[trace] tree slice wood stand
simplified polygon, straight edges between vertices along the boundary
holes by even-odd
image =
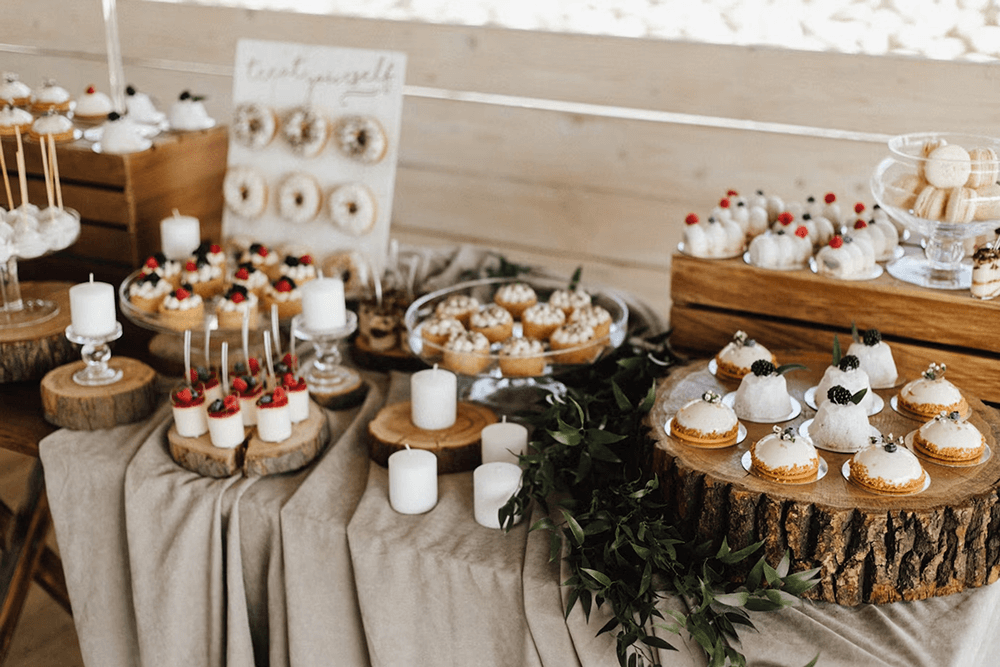
[[[344,381],[335,391],[327,392],[321,392],[316,390],[313,385],[309,384],[310,397],[318,404],[328,409],[335,410],[346,409],[360,404],[367,394],[368,386],[359,373],[353,369],[343,366]]]
[[[59,312],[53,317],[37,324],[13,328],[0,328],[0,382],[5,383],[39,379],[52,369],[80,357],[75,347],[65,336],[65,329],[70,323],[69,299],[68,292],[71,283],[55,282],[21,282],[22,300],[41,299],[53,301],[59,306]],[[0,326],[3,321],[0,315]]]
[[[123,376],[119,381],[105,386],[91,387],[78,385],[72,378],[73,374],[84,368],[86,363],[79,361],[64,365],[49,372],[42,380],[40,386],[45,419],[54,425],[75,430],[94,430],[112,428],[118,425],[139,421],[150,415],[156,409],[158,396],[155,388],[156,373],[151,367],[137,360],[126,357],[111,357],[109,367],[122,370]]]
[[[984,434],[994,455],[976,467],[945,467],[920,459],[932,482],[924,492],[898,498],[866,492],[845,480],[840,468],[851,456],[819,450],[830,471],[818,482],[804,485],[783,485],[748,474],[739,461],[752,442],[771,432],[772,425],[743,421],[749,433],[744,442],[727,449],[700,449],[680,444],[665,433],[665,423],[681,405],[708,390],[724,393],[735,390],[739,383],[718,380],[708,372],[705,360],[675,370],[661,382],[649,422],[655,442],[652,467],[660,475],[664,495],[683,527],[701,539],[716,540],[725,535],[734,550],[762,540],[767,561],[774,566],[788,550],[794,571],[820,567],[820,583],[805,596],[845,605],[913,600],[949,594],[996,581],[1000,575],[1000,505],[996,488],[1000,479],[1000,414],[963,390],[973,412],[969,420]],[[792,372],[786,376],[791,394],[803,404],[802,414],[780,426],[797,426],[816,414],[804,401],[804,391],[818,383],[831,358],[829,354],[777,352],[779,363],[803,362],[812,370]],[[881,413],[870,417],[870,423],[884,433],[902,435],[917,429],[923,422],[900,415],[889,406],[898,389],[876,390],[886,403]],[[914,379],[925,369],[896,356],[901,378]]]
[[[389,405],[383,408],[369,424],[369,449],[371,458],[380,465],[387,466],[390,455],[409,446],[416,449],[424,449],[432,452],[438,457],[438,475],[472,470],[481,464],[481,432],[484,427],[498,421],[496,414],[486,406],[460,401],[457,406],[457,416],[455,424],[448,429],[426,430],[417,428],[411,421],[411,403],[407,401]]]
[[[168,434],[169,452],[174,461],[186,469],[204,476],[218,478],[229,477],[241,471],[246,447],[246,440],[250,435],[253,427],[245,427],[244,441],[238,446],[231,448],[222,448],[213,446],[208,432],[195,438],[184,437],[178,434],[175,422],[169,427]]]

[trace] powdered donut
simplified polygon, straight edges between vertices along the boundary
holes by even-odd
[[[234,213],[243,218],[251,219],[259,217],[265,210],[268,197],[268,188],[264,176],[253,168],[245,166],[237,166],[229,169],[224,180],[224,197],[227,207]]]
[[[367,287],[369,280],[368,266],[363,256],[358,251],[343,251],[334,253],[325,259],[322,266],[325,275],[340,277],[344,283],[345,294],[361,294]]]
[[[327,207],[330,217],[341,230],[355,236],[360,236],[369,232],[375,223],[377,207],[374,195],[368,187],[360,183],[340,185],[331,191],[328,198]]]
[[[279,213],[283,219],[296,223],[305,223],[315,218],[319,211],[321,203],[321,193],[319,184],[311,175],[301,172],[297,172],[286,177],[279,187],[277,194]]]
[[[337,123],[335,131],[335,142],[339,151],[347,157],[368,164],[378,163],[385,155],[388,143],[384,130],[379,122],[374,117],[360,116],[347,116],[340,119]]]
[[[327,121],[322,116],[305,107],[292,110],[284,119],[282,133],[292,150],[303,157],[308,158],[316,156],[325,145],[329,134],[329,127]]]
[[[269,144],[276,134],[277,126],[277,120],[275,115],[271,110],[254,103],[246,103],[238,106],[235,111],[233,124],[231,129],[232,135],[237,142],[254,150],[262,149]]]

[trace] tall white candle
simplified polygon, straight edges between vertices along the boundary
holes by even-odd
[[[345,326],[346,322],[345,293],[343,281],[339,278],[317,278],[301,285],[302,301],[302,311],[304,328],[311,331],[327,331]]]
[[[72,286],[69,290],[71,318],[71,323],[74,333],[79,336],[100,337],[111,334],[116,330],[117,324],[114,288],[111,284],[91,281]]]
[[[518,464],[518,455],[526,453],[527,449],[528,435],[528,429],[520,424],[506,422],[506,416],[504,421],[486,426],[481,431],[481,441],[482,463],[487,463],[499,461]]]
[[[160,224],[161,236],[161,248],[164,255],[167,259],[176,260],[184,260],[191,256],[199,245],[201,240],[200,223],[197,217],[179,215],[178,210],[174,210],[174,214],[162,220]]]
[[[489,528],[501,528],[498,512],[518,490],[520,486],[522,470],[516,465],[506,462],[492,462],[483,464],[476,468],[473,475],[474,497],[474,513],[475,519],[479,524]],[[519,514],[515,519],[515,523],[519,522],[522,518]]]
[[[411,420],[417,428],[425,430],[438,430],[453,427],[457,417],[457,378],[453,372],[440,369],[436,365],[431,369],[419,371],[411,375]]]
[[[389,498],[392,509],[402,514],[420,514],[429,511],[436,505],[438,493],[437,458],[432,452],[408,448],[392,454],[388,460],[389,486]]]

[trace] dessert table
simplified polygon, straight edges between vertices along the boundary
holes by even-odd
[[[143,422],[98,432],[57,431],[40,442],[46,482],[85,664],[112,667],[142,665],[438,665],[616,665],[613,634],[594,636],[607,618],[596,609],[588,625],[579,606],[564,620],[566,596],[559,586],[569,573],[548,560],[548,534],[527,529],[541,515],[538,509],[508,534],[480,526],[473,520],[471,472],[441,476],[438,505],[426,515],[400,516],[389,507],[387,471],[369,461],[365,443],[366,425],[384,404],[408,399],[408,375],[367,374],[371,389],[361,407],[327,414],[333,439],[323,457],[301,471],[262,478],[205,479],[176,465],[167,454],[168,405]],[[1000,638],[992,630],[1000,620],[1000,586],[986,586],[949,596],[915,602],[849,607],[806,601],[782,612],[753,614],[758,630],[742,632],[742,649],[752,665],[804,665],[819,652],[821,665],[980,665],[1000,649]],[[666,665],[705,665],[705,659],[692,639],[659,633],[681,650],[659,655]],[[680,609],[680,599],[665,599],[664,606]]]

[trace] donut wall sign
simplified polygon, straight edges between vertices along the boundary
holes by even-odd
[[[402,53],[241,39],[237,45],[227,170],[224,187],[223,237],[238,242],[252,240],[275,246],[286,244],[305,245],[317,257],[344,251],[358,251],[369,257],[376,268],[382,268],[387,250],[398,148],[406,56]]]

